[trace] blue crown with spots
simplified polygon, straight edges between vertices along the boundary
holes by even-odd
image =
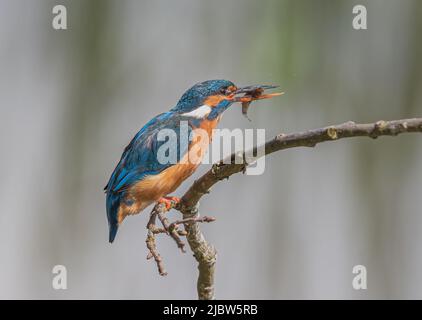
[[[186,91],[182,96],[175,107],[171,111],[178,112],[187,112],[191,111],[201,105],[206,98],[210,96],[219,94],[225,89],[229,87],[234,85],[231,81],[225,80],[208,80],[196,84]]]

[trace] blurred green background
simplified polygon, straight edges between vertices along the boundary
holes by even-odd
[[[286,93],[283,97],[255,104],[250,111],[251,123],[242,117],[239,108],[234,105],[225,115],[220,127],[235,128],[266,128],[268,138],[280,132],[293,132],[347,121],[368,122],[422,116],[422,2],[417,0],[334,1],[330,0],[258,1],[252,0],[180,1],[94,1],[0,0],[0,171],[1,230],[0,235],[0,298],[116,298],[141,299],[196,298],[197,266],[190,254],[181,255],[170,238],[161,237],[158,244],[169,272],[167,277],[160,277],[153,262],[146,261],[145,235],[148,209],[141,215],[126,219],[113,246],[108,243],[103,188],[126,145],[141,126],[155,115],[173,107],[183,92],[193,84],[207,79],[224,78],[241,85],[260,83],[278,83]],[[260,176],[237,176],[219,184],[201,202],[201,213],[218,217],[216,222],[201,228],[219,252],[216,283],[217,298],[341,298],[422,298],[422,196],[422,138],[416,134],[375,140],[355,139],[323,144],[314,149],[294,149],[277,153],[266,159],[266,173]],[[357,4],[364,4],[368,11],[368,30],[355,31],[352,27],[352,7]],[[368,272],[368,290],[355,291],[352,287],[352,267],[359,264],[366,265]],[[57,4],[66,5],[68,15],[68,30],[57,31],[52,28],[52,7]],[[68,290],[52,290],[52,269],[55,264],[64,264],[68,271]],[[210,167],[206,164],[176,192],[180,196],[195,178]]]

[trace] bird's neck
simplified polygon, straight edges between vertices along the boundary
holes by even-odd
[[[217,118],[221,119],[221,116],[233,102],[228,100],[223,100],[216,105],[217,106],[212,107],[212,109],[210,113],[208,114],[207,119],[209,120],[213,120]]]

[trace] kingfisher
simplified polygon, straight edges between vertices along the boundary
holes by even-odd
[[[196,84],[184,93],[174,108],[166,112],[159,114],[142,127],[126,147],[104,190],[106,194],[106,209],[109,228],[109,242],[113,243],[119,227],[127,216],[137,214],[153,203],[164,203],[168,209],[173,201],[177,203],[180,199],[170,196],[181,184],[185,180],[194,173],[201,161],[212,138],[213,130],[218,124],[224,112],[235,102],[240,102],[247,107],[251,101],[270,98],[281,93],[263,94],[264,89],[271,89],[277,87],[265,85],[249,86],[238,88],[233,82],[226,80],[208,80]],[[177,158],[173,161],[159,161],[158,156],[160,147],[165,143],[159,136],[162,130],[171,130],[177,134]],[[186,123],[189,138],[187,143],[181,143],[181,123]],[[203,139],[204,132],[208,135],[209,139]],[[238,94],[244,94],[241,98]]]

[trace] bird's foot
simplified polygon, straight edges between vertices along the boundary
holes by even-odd
[[[162,202],[165,206],[167,210],[167,211],[171,209],[176,206],[176,205],[180,203],[180,198],[172,196],[166,196],[161,198],[157,201],[160,205]]]
[[[165,196],[167,197],[162,197],[164,198],[174,202],[176,204],[180,203],[181,199],[179,197],[171,196]]]

